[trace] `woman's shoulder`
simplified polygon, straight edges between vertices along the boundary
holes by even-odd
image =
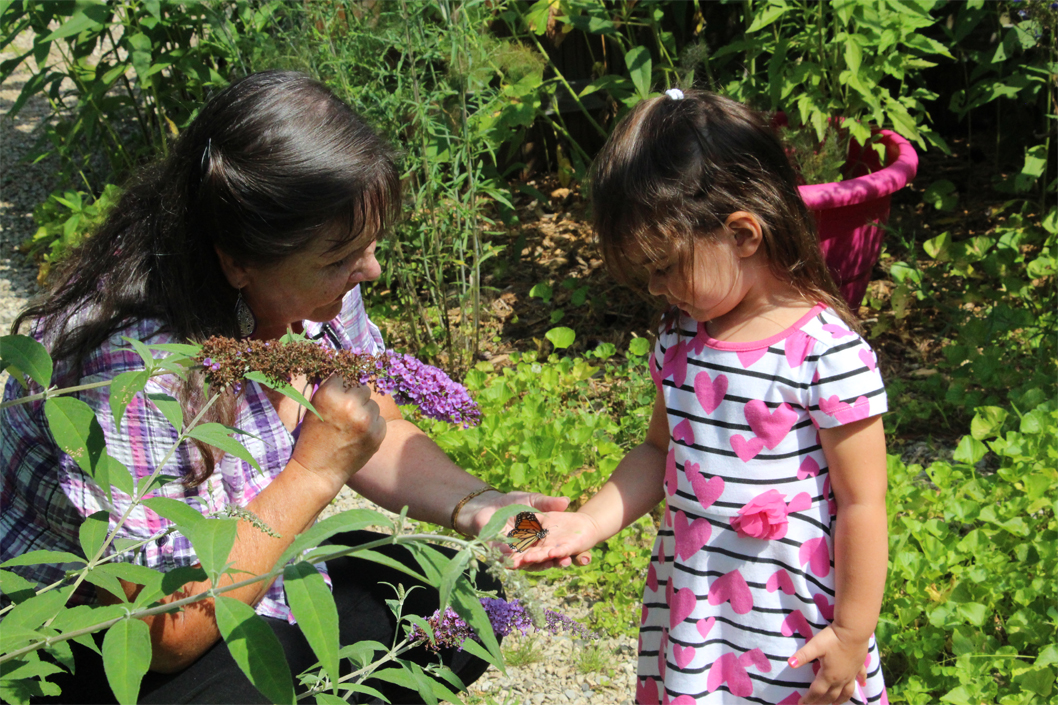
[[[135,340],[151,345],[189,342],[176,337],[164,322],[158,319],[144,319],[133,322],[112,334],[86,356],[82,362],[79,376],[83,379],[88,378],[98,378],[107,379],[127,371],[142,370],[145,366],[144,361],[130,341]]]

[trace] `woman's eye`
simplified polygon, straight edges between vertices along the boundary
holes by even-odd
[[[351,255],[350,255],[328,265],[329,268],[340,269],[348,263],[350,259]]]

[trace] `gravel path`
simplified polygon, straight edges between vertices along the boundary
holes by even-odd
[[[503,650],[508,657],[507,677],[492,667],[471,689],[465,701],[470,705],[538,705],[565,703],[584,705],[597,703],[632,704],[636,642],[632,637],[614,638],[605,637],[592,641],[544,633],[506,639]],[[55,187],[55,161],[28,164],[22,161],[40,135],[42,123],[51,112],[45,100],[34,97],[13,120],[6,115],[30,74],[22,69],[0,85],[0,334],[7,334],[16,315],[39,290],[36,281],[37,267],[15,248],[37,230],[31,212]],[[539,583],[534,597],[544,606],[583,621],[591,606],[583,600],[558,599],[545,583]],[[330,513],[368,504],[351,492],[343,492],[331,507]],[[14,44],[24,51],[30,44],[28,37],[19,37]],[[14,51],[0,52],[0,61],[13,57]],[[7,378],[2,374],[0,384]]]

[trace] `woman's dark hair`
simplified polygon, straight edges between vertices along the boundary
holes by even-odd
[[[709,92],[688,90],[679,101],[663,95],[640,103],[618,124],[594,164],[591,185],[594,225],[608,269],[621,282],[646,293],[641,263],[629,259],[637,253],[656,261],[675,250],[684,268],[693,256],[695,238],[715,238],[731,213],[749,211],[762,223],[764,252],[774,276],[792,284],[807,300],[825,303],[855,329],[859,327],[827,269],[820,250],[814,222],[798,192],[793,168],[772,127],[757,113],[741,103]]]
[[[208,102],[172,146],[169,156],[138,173],[102,226],[60,265],[42,298],[21,312],[11,328],[16,334],[24,321],[36,319],[53,356],[77,379],[86,356],[114,334],[140,320],[157,319],[175,338],[200,342],[213,335],[239,337],[235,309],[238,292],[227,282],[215,250],[219,249],[242,265],[268,266],[302,250],[323,233],[335,239],[334,251],[360,237],[380,237],[399,214],[401,189],[395,151],[324,85],[297,72],[270,71],[250,75],[228,86]],[[216,458],[207,446],[196,441],[203,463],[184,483],[198,485],[213,472]],[[203,404],[201,384],[183,384],[179,396],[186,416]],[[209,418],[231,423],[234,412],[232,395],[226,395],[210,411]]]
[[[102,227],[62,263],[43,298],[20,314],[11,329],[16,332],[26,319],[39,319],[48,337],[53,358],[70,360],[76,372],[85,356],[113,334],[138,320],[159,319],[177,338],[201,341],[213,335],[238,336],[235,308],[237,292],[223,275],[215,247],[244,265],[267,266],[303,249],[323,231],[346,234],[334,250],[364,234],[381,235],[400,211],[400,184],[394,150],[365,124],[352,109],[319,82],[297,72],[267,71],[240,79],[212,98],[173,144],[168,157],[137,174]]]

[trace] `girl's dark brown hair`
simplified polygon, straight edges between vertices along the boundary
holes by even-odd
[[[395,151],[324,85],[299,72],[271,71],[250,75],[228,86],[208,102],[172,146],[168,157],[136,175],[103,225],[56,272],[43,298],[21,312],[11,328],[15,334],[26,320],[38,320],[53,357],[76,378],[87,355],[114,334],[139,320],[157,319],[177,339],[201,342],[212,336],[239,337],[235,311],[237,293],[224,276],[216,252],[218,248],[242,264],[266,267],[302,250],[323,233],[335,238],[334,250],[364,235],[381,235],[399,214],[401,189]],[[201,390],[185,384],[185,410],[202,405]],[[204,452],[205,472],[192,480],[199,483],[213,471],[213,455]]]
[[[775,277],[788,282],[809,301],[826,303],[855,330],[860,327],[829,273],[820,250],[814,222],[798,192],[793,169],[775,133],[763,117],[743,104],[709,92],[689,90],[679,101],[664,95],[639,103],[616,127],[594,164],[591,184],[594,226],[607,267],[619,281],[647,294],[642,260],[634,261],[635,256],[659,261],[675,251],[682,265],[690,261],[696,238],[715,238],[727,217],[738,210],[753,213],[762,224],[764,253]]]

